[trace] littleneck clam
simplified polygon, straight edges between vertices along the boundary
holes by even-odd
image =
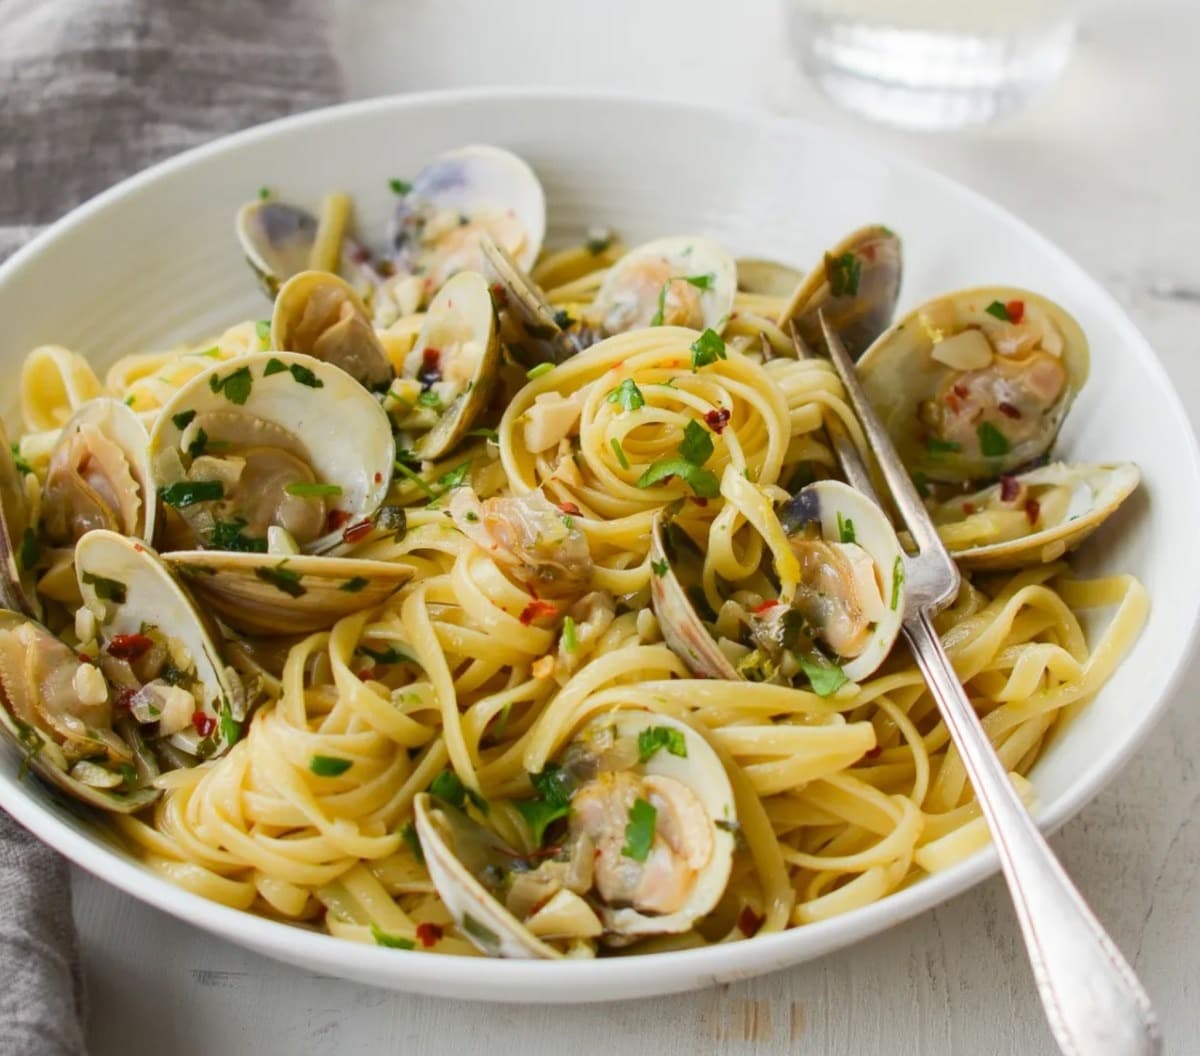
[[[775,261],[762,258],[738,258],[736,262],[738,291],[751,294],[774,297],[790,297],[804,279],[804,275],[794,267]]]
[[[329,363],[294,353],[266,352],[219,365],[187,382],[162,412],[150,439],[150,456],[158,493],[169,510],[166,537],[172,549],[164,557],[229,625],[249,633],[281,635],[325,628],[343,615],[379,604],[411,576],[411,568],[398,564],[319,555],[342,546],[352,528],[369,525],[388,491],[396,452],[390,421],[377,400],[347,373]]]
[[[495,313],[487,282],[478,272],[467,271],[458,273],[446,282],[429,306],[415,344],[406,357],[398,386],[392,389],[408,407],[403,415],[397,415],[397,424],[403,431],[416,434],[412,449],[423,460],[435,460],[449,453],[462,439],[488,405],[500,362],[500,348]]]
[[[430,794],[418,796],[414,806],[416,827],[432,880],[461,932],[491,957],[546,958],[591,953],[595,941],[622,946],[644,936],[685,933],[714,908],[726,889],[731,869],[737,818],[730,782],[716,754],[703,737],[683,721],[646,712],[620,709],[592,719],[536,780],[543,806],[552,797],[554,819],[566,818],[552,858],[539,845],[545,841],[546,814],[533,831],[534,848],[524,853],[507,847],[486,825]],[[527,820],[539,814],[521,809]]]
[[[865,390],[909,471],[932,480],[957,483],[990,480],[1028,464],[1048,452],[1075,397],[1087,379],[1089,359],[1087,340],[1075,319],[1062,307],[1028,290],[1006,287],[986,287],[947,294],[916,308],[881,336],[857,364]]]
[[[245,718],[245,694],[237,674],[224,662],[219,645],[205,617],[163,561],[148,546],[110,531],[97,529],[82,536],[75,548],[75,567],[85,607],[91,615],[100,647],[97,663],[147,737],[166,740],[177,749],[199,759],[223,754],[237,737],[238,724]]]
[[[269,297],[275,298],[282,284],[295,275],[311,267],[311,256],[319,225],[317,217],[306,210],[268,197],[255,199],[242,206],[235,218],[235,231],[245,257]]]
[[[0,423],[0,606],[9,610],[23,612],[36,617],[41,615],[36,590],[36,565],[40,555],[36,526],[32,523],[23,474],[19,468],[2,423]]]
[[[104,528],[151,543],[156,529],[158,507],[147,450],[148,436],[139,418],[124,402],[101,396],[84,404],[64,427],[51,454],[42,496],[40,521],[43,535],[54,546],[70,545],[91,529]]]
[[[527,368],[542,363],[561,363],[576,353],[576,347],[564,332],[553,309],[538,286],[517,266],[515,261],[486,234],[480,238],[484,261],[484,275],[489,284],[499,319],[501,342],[513,358]]]
[[[394,377],[394,371],[374,328],[365,304],[346,280],[329,272],[305,270],[289,278],[278,291],[272,315],[270,338],[272,348],[309,355],[339,367],[372,391],[386,390]]]
[[[698,236],[676,236],[657,240],[632,249],[609,270],[584,321],[607,336],[649,326],[674,325],[722,331],[732,310],[737,284],[737,270],[733,258],[714,240]]]
[[[1072,463],[1056,462],[1013,476],[1005,476],[995,484],[970,494],[957,495],[934,504],[930,512],[944,541],[959,564],[971,569],[1009,569],[1053,561],[1079,544],[1108,519],[1137,488],[1141,475],[1133,463]]]
[[[825,254],[823,260],[796,287],[780,317],[780,325],[794,324],[802,340],[812,348],[822,348],[823,340],[819,313],[823,313],[853,357],[859,357],[891,323],[899,292],[902,268],[901,242],[889,228],[873,225],[852,232]]]
[[[130,814],[152,803],[161,793],[149,783],[159,774],[153,756],[147,751],[132,717],[117,715],[111,690],[99,667],[76,652],[39,623],[21,613],[2,610],[0,620],[0,722],[25,753],[26,764],[44,778],[81,802],[109,811]]]

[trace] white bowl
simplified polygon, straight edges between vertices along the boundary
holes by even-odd
[[[843,232],[869,221],[885,221],[906,240],[902,308],[954,287],[1003,283],[1032,287],[1063,303],[1079,319],[1092,342],[1093,374],[1068,421],[1060,451],[1087,460],[1133,459],[1144,474],[1144,488],[1080,555],[1088,569],[1127,570],[1139,576],[1153,597],[1149,624],[1115,675],[1033,771],[1043,827],[1057,827],[1097,793],[1141,741],[1164,708],[1190,649],[1200,603],[1200,563],[1189,558],[1200,522],[1200,461],[1182,407],[1152,351],[1109,294],[1053,245],[1001,208],[934,173],[875,153],[851,138],[812,125],[694,106],[577,94],[488,91],[404,97],[357,103],[275,122],[184,154],[119,185],[70,214],[0,268],[0,317],[4,322],[3,364],[14,382],[24,353],[39,343],[56,342],[91,355],[101,368],[121,355],[207,335],[233,320],[266,316],[268,308],[240,257],[231,228],[236,207],[265,184],[289,199],[311,202],[334,186],[352,192],[365,230],[381,229],[390,206],[389,178],[408,176],[437,151],[480,140],[505,145],[528,158],[546,185],[552,239],[579,238],[590,224],[611,224],[629,241],[690,231],[714,236],[734,250],[810,266]],[[443,957],[352,944],[219,906],[176,888],[114,848],[92,825],[61,806],[37,780],[19,780],[20,753],[8,746],[0,753],[0,803],[35,833],[89,871],[150,904],[235,942],[298,965],[385,987],[466,998],[560,1002],[646,996],[743,978],[800,962],[861,939],[960,893],[997,868],[990,850],[854,913],[780,934],[712,948],[642,957],[551,964]]]

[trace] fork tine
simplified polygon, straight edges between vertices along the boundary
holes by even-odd
[[[922,555],[929,553],[943,560],[946,565],[953,567],[953,562],[940,537],[889,437],[868,399],[844,346],[821,311],[820,318],[830,359],[844,386],[852,406],[867,437],[897,509]]]

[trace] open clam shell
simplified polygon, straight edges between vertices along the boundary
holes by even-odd
[[[227,625],[246,634],[273,637],[302,634],[326,629],[344,616],[379,605],[393,595],[414,574],[410,566],[381,561],[314,555],[289,555],[193,550],[166,553],[164,559]]]
[[[36,617],[40,616],[40,605],[37,598],[35,565],[39,554],[36,528],[31,522],[23,475],[17,465],[6,432],[0,422],[0,604],[6,609],[23,612]]]
[[[903,550],[891,524],[882,510],[861,493],[839,481],[823,480],[804,487],[780,509],[780,520],[800,565],[800,581],[790,609],[800,617],[798,630],[822,655],[835,661],[846,678],[855,682],[872,674],[888,656],[900,632],[906,597]],[[782,647],[794,653],[807,647],[788,642],[789,629],[782,605],[768,611],[768,620],[778,625]],[[811,658],[819,663],[818,653]]]
[[[891,323],[899,293],[902,271],[902,254],[900,239],[886,227],[873,225],[854,231],[826,253],[822,261],[796,287],[780,317],[781,326],[793,322],[802,339],[814,349],[824,346],[819,315],[822,311],[852,357],[859,357]]]
[[[684,933],[714,908],[726,889],[731,871],[736,817],[732,788],[718,757],[705,739],[684,721],[643,711],[619,710],[598,716],[582,728],[563,751],[560,775],[568,823],[559,860],[539,865],[504,845],[487,827],[426,793],[414,802],[416,827],[433,883],[459,928],[484,952],[492,956],[554,958],[562,955],[557,943],[599,940],[620,946],[643,936]],[[630,835],[635,819],[640,832]]]
[[[720,648],[696,610],[677,574],[678,557],[667,543],[663,512],[659,511],[653,519],[649,554],[652,572],[650,581],[652,606],[665,642],[684,662],[692,673],[700,677],[730,680],[738,680],[742,677]]]
[[[500,347],[496,316],[487,281],[478,272],[460,272],[447,281],[429,306],[416,341],[405,360],[401,377],[417,387],[414,411],[399,423],[404,430],[421,431],[414,444],[415,455],[424,460],[437,460],[453,450],[487,407],[500,364]]]
[[[701,236],[679,236],[655,240],[632,249],[613,265],[606,275],[585,320],[607,336],[653,325],[678,325],[700,330],[710,328],[718,332],[723,330],[732,309],[737,286],[737,268],[731,255],[715,241]]]
[[[1087,379],[1089,362],[1088,343],[1078,323],[1064,308],[1035,293],[1014,287],[986,287],[949,293],[917,307],[882,335],[857,364],[866,393],[909,471],[932,480],[958,483],[989,480],[1014,471],[1048,452],[1073,401]]]
[[[186,383],[163,410],[150,437],[149,452],[158,495],[186,524],[189,541],[175,549],[201,547],[262,553],[270,527],[287,530],[303,552],[320,553],[342,542],[342,525],[369,519],[385,498],[394,468],[395,444],[387,414],[367,390],[337,366],[304,355],[267,351],[215,366]]]
[[[104,396],[85,402],[65,425],[51,454],[42,493],[41,526],[43,534],[55,545],[69,545],[93,528],[106,528],[152,543],[157,524],[158,506],[148,453],[148,433],[138,416],[123,402]]]
[[[931,513],[954,558],[965,567],[975,569],[1009,569],[1051,562],[1078,545],[1107,520],[1138,487],[1141,473],[1133,463],[1072,463],[1056,462],[1003,480],[982,490],[948,499],[933,506]]]
[[[203,759],[219,755],[229,748],[236,727],[229,724],[245,719],[245,696],[238,676],[224,661],[216,631],[162,559],[149,546],[107,530],[96,530],[83,535],[75,549],[76,574],[85,606],[94,614],[101,647],[111,656],[126,659],[148,644],[155,633],[167,641],[171,667],[162,693],[181,714],[161,717],[159,731],[178,749]],[[172,690],[184,689],[191,697],[190,702],[165,690],[168,683]],[[156,671],[151,678],[162,678]]]
[[[283,283],[310,266],[310,260],[318,229],[318,220],[313,214],[301,208],[268,198],[257,198],[242,206],[235,218],[235,232],[247,262],[255,273],[268,296],[274,299]]]
[[[761,258],[738,258],[736,262],[738,291],[746,293],[772,297],[790,297],[804,280],[804,275],[798,270],[788,265],[772,260]]]
[[[532,367],[545,362],[558,364],[571,357],[577,350],[559,325],[554,311],[541,290],[516,264],[514,260],[486,234],[480,239],[484,260],[484,275],[490,286],[500,323],[501,340],[511,356],[525,367]]]
[[[132,814],[154,802],[161,792],[149,785],[159,771],[135,728],[122,721],[120,733],[115,729],[111,691],[97,667],[85,661],[46,628],[22,613],[5,610],[0,611],[0,723],[24,753],[27,767],[74,798],[102,810]]]
[[[304,270],[288,279],[277,292],[272,316],[270,337],[272,348],[305,354],[339,367],[371,391],[385,390],[394,378],[394,370],[376,333],[366,306],[352,287],[341,277],[325,271]]]

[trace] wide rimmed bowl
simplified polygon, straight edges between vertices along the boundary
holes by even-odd
[[[1200,459],[1186,416],[1157,358],[1111,296],[1060,250],[1001,208],[937,174],[866,148],[854,139],[816,126],[699,106],[560,92],[489,91],[411,96],[356,103],[286,119],[214,142],[148,170],[79,207],[0,268],[1,363],[11,380],[7,419],[15,426],[15,381],[23,355],[40,342],[62,344],[88,354],[101,369],[120,356],[206,335],[235,320],[266,316],[267,306],[239,255],[231,227],[236,207],[264,185],[305,202],[336,186],[353,193],[364,228],[381,230],[391,203],[388,178],[409,176],[436,151],[480,140],[508,146],[530,160],[547,189],[551,240],[579,238],[593,224],[611,224],[631,242],[671,232],[711,234],[736,252],[781,258],[804,268],[844,232],[869,221],[883,221],[903,234],[906,253],[901,309],[948,288],[988,284],[1031,286],[1068,306],[1092,341],[1093,372],[1060,441],[1064,455],[1092,461],[1132,459],[1143,469],[1144,489],[1088,545],[1080,560],[1087,571],[1128,570],[1139,576],[1153,598],[1148,626],[1103,691],[1048,750],[1033,772],[1043,827],[1059,826],[1104,787],[1161,715],[1190,651],[1200,606],[1200,564],[1189,557],[1200,518]],[[780,934],[695,951],[584,962],[518,962],[436,956],[354,944],[225,908],[174,887],[119,850],[90,821],[65,808],[35,779],[19,780],[20,754],[6,744],[0,755],[0,804],[44,840],[99,877],[172,915],[276,958],[370,984],[459,998],[559,1002],[647,996],[743,978],[804,961],[871,935],[962,892],[997,868],[991,849],[851,914]]]

